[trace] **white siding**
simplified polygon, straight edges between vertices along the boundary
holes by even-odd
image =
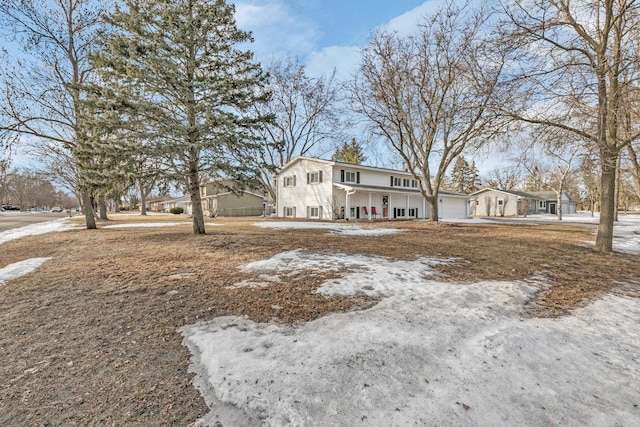
[[[278,176],[277,187],[277,211],[276,215],[280,217],[284,216],[284,207],[296,207],[296,217],[302,218],[306,217],[307,207],[312,206],[323,206],[323,218],[327,216],[325,207],[332,193],[331,166],[323,162],[317,162],[304,159],[302,159],[286,169]],[[322,172],[322,182],[310,184],[307,183],[307,173]],[[295,186],[289,187],[284,187],[284,177],[295,176]]]
[[[467,208],[468,204],[467,199],[463,198],[449,197],[442,195],[438,198],[443,202],[439,204],[439,213],[438,211],[439,218],[448,219],[462,219],[468,216],[467,212]]]

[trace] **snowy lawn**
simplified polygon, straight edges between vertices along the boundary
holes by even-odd
[[[53,232],[70,230],[78,227],[67,221],[65,218],[55,220],[41,223],[32,224],[21,227],[0,232],[0,244],[13,240],[28,236],[37,235]]]
[[[330,234],[334,234],[344,236],[381,236],[393,234],[401,230],[394,228],[370,227],[365,227],[354,224],[319,222],[285,221],[271,221],[269,222],[259,222],[254,225],[262,228],[285,229],[302,229],[327,230]]]
[[[278,286],[279,277],[302,270],[336,271],[345,267],[349,272],[342,278],[328,281],[317,291],[327,295],[352,295],[357,292],[384,297],[378,305],[364,311],[334,314],[298,326],[258,323],[239,317],[220,317],[211,322],[183,328],[184,342],[193,354],[191,370],[197,374],[195,382],[212,411],[199,424],[205,425],[288,425],[322,426],[337,425],[405,426],[410,425],[637,425],[640,415],[640,305],[639,299],[608,296],[568,316],[554,319],[528,318],[521,312],[536,290],[536,277],[526,283],[486,282],[467,285],[439,282],[432,266],[445,260],[392,261],[385,258],[295,251],[279,254],[270,259],[241,265],[241,271],[258,273],[263,286]]]
[[[29,273],[37,269],[43,264],[51,258],[45,257],[41,257],[39,258],[33,258],[11,264],[5,267],[0,269],[0,286],[10,280],[21,276]]]

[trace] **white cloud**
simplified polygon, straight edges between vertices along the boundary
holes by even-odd
[[[330,75],[336,69],[336,77],[341,80],[345,80],[351,77],[358,68],[360,57],[360,48],[356,46],[330,46],[311,52],[306,59],[306,63],[309,74],[313,76]]]
[[[305,16],[296,15],[282,0],[267,1],[259,0],[236,2],[236,12],[235,16],[238,27],[244,30],[251,31],[255,40],[251,47],[261,62],[268,62],[272,57],[303,56],[308,52],[314,49],[319,38],[319,31],[316,24]]]
[[[382,26],[382,29],[390,31],[396,31],[402,34],[413,34],[417,29],[419,23],[423,21],[425,17],[429,16],[436,12],[442,5],[442,3],[435,1],[428,1],[401,15],[390,20],[386,25]]]

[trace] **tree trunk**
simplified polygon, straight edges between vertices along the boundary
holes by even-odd
[[[108,220],[107,213],[107,207],[106,200],[102,196],[98,198],[99,219],[104,220]]]
[[[557,192],[557,201],[556,199],[557,205],[556,209],[557,211],[557,216],[558,220],[562,221],[562,192],[563,190],[562,185],[559,190]]]
[[[615,187],[616,175],[615,171],[616,167],[617,155],[610,155],[605,160],[602,165],[601,189],[601,201],[600,218],[595,246],[595,250],[601,252],[612,252],[615,203]]]
[[[188,178],[190,198],[192,205],[193,234],[206,234],[205,230],[204,219],[201,201],[199,179],[197,171],[191,171]]]
[[[82,192],[82,206],[86,222],[86,229],[97,229],[96,225],[91,194],[85,191],[86,192]]]
[[[146,210],[146,195],[144,185],[141,179],[139,182],[140,199],[141,209],[141,215],[147,215]]]
[[[425,196],[426,201],[429,206],[429,221],[436,222],[438,221],[438,197],[436,196],[428,196],[430,197]]]

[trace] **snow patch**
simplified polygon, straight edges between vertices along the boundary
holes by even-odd
[[[0,244],[21,238],[34,235],[39,235],[52,232],[64,231],[79,228],[65,220],[67,219],[65,218],[55,220],[41,223],[27,225],[25,226],[0,232]]]
[[[197,374],[195,382],[213,411],[197,425],[247,423],[258,425],[520,425],[633,425],[637,420],[640,401],[640,339],[639,334],[640,300],[610,296],[561,319],[524,318],[521,311],[534,292],[531,279],[524,283],[486,282],[469,285],[436,282],[432,266],[443,260],[394,261],[378,257],[350,256],[290,251],[267,260],[244,264],[241,269],[273,277],[300,269],[347,270],[343,278],[326,282],[320,291],[327,294],[350,294],[359,291],[388,296],[375,306],[364,311],[333,314],[299,326],[285,326],[272,323],[256,323],[241,317],[222,317],[209,322],[183,328],[184,342],[193,353],[191,370]]]
[[[5,284],[8,281],[18,277],[22,276],[31,272],[35,270],[51,258],[49,257],[42,257],[38,258],[33,258],[10,264],[4,268],[0,269],[0,286]]]
[[[346,236],[381,236],[394,234],[402,230],[394,228],[382,227],[365,227],[358,225],[339,223],[313,222],[280,221],[264,222],[255,223],[254,225],[262,228],[283,229],[299,229],[326,230],[331,234]]]

